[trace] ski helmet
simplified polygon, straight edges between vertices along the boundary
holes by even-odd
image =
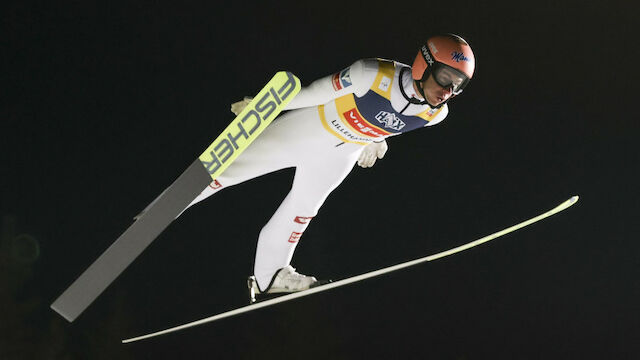
[[[459,36],[452,34],[438,35],[428,38],[426,44],[421,47],[413,63],[412,70],[412,76],[423,97],[424,93],[421,86],[417,83],[425,80],[432,74],[435,81],[441,86],[447,88],[451,88],[454,96],[460,94],[473,75],[475,64],[475,59],[471,48],[467,42]]]

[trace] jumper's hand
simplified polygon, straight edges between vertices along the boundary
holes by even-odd
[[[388,149],[388,146],[385,140],[380,141],[382,142],[373,142],[365,146],[358,160],[358,165],[364,168],[368,168],[373,166],[377,158],[382,159]]]
[[[247,97],[245,96],[243,100],[236,102],[231,105],[231,112],[233,113],[237,116],[253,99],[252,97]]]

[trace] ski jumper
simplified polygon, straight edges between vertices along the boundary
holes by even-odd
[[[327,197],[344,179],[352,169],[364,147],[369,143],[422,127],[435,125],[446,117],[448,109],[446,104],[438,108],[432,108],[427,105],[411,103],[408,98],[418,98],[413,87],[410,67],[401,63],[379,59],[366,59],[357,61],[349,67],[339,72],[315,81],[303,89],[288,105],[285,110],[291,110],[279,116],[229,167],[226,171],[209,185],[189,206],[201,201],[223,189],[280,169],[294,167],[295,171],[292,188],[272,217],[262,229],[258,238],[254,271],[260,289],[265,289],[277,271],[290,263],[296,246],[305,230]]]

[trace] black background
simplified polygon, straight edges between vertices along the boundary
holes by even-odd
[[[638,222],[638,117],[636,107],[638,46],[637,9],[596,2],[563,1],[450,3],[404,2],[273,3],[224,2],[141,2],[89,4],[74,1],[6,4],[2,12],[1,206],[3,230],[0,264],[0,359],[318,358],[429,358],[440,359],[637,358],[640,347],[640,312]],[[327,201],[299,244],[293,263],[300,272],[338,280],[451,248],[532,217],[575,195],[582,197],[576,206],[541,223],[455,256],[251,313],[125,346],[119,340],[220,313],[247,304],[245,279],[251,272],[257,234],[290,188],[293,170],[286,170],[231,188],[185,213],[164,232],[82,316],[70,324],[48,308],[51,302],[130,225],[132,217],[173,181],[233,118],[228,105],[246,95],[255,95],[277,70],[291,70],[305,84],[346,67],[359,58],[382,57],[410,63],[427,35],[439,32],[456,32],[470,41],[477,59],[476,75],[464,94],[450,102],[450,114],[443,124],[390,139],[388,155],[371,169],[356,168]],[[31,242],[19,234],[27,234],[40,245],[37,255]]]

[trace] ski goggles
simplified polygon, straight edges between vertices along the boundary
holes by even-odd
[[[458,70],[450,66],[437,62],[433,66],[432,74],[434,79],[437,84],[446,89],[451,89],[454,95],[460,94],[469,81],[469,79],[465,74]]]

